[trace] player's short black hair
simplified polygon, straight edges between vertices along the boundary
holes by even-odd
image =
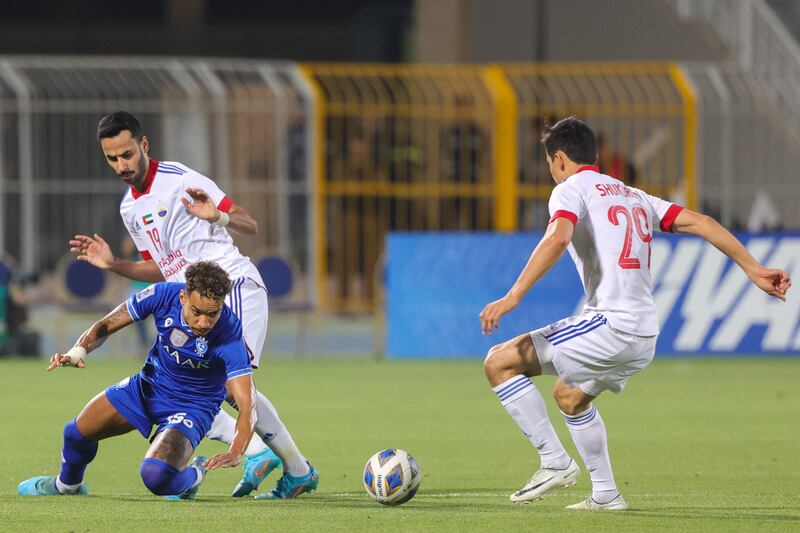
[[[115,137],[123,131],[128,130],[134,139],[138,141],[142,138],[142,128],[137,118],[128,112],[122,111],[116,111],[105,116],[99,121],[97,131],[98,139],[102,139]]]
[[[199,292],[201,296],[222,302],[231,290],[231,282],[226,272],[222,268],[212,261],[200,261],[189,266],[186,270],[185,276],[186,280],[185,289],[186,293],[193,292]]]
[[[583,122],[573,116],[569,116],[550,126],[545,126],[541,141],[548,155],[552,157],[559,150],[563,151],[573,162],[581,164],[595,164],[597,160],[597,143],[595,135],[591,128]]]

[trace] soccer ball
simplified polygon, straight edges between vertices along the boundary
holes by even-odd
[[[365,466],[362,479],[365,488],[368,495],[380,504],[392,506],[400,505],[410,500],[416,493],[420,483],[420,474],[418,465],[412,456],[402,449],[387,449],[376,453],[369,459]]]

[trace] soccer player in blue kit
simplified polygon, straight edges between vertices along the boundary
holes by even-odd
[[[85,494],[89,491],[83,482],[85,469],[97,454],[98,441],[137,430],[147,439],[156,425],[156,431],[139,469],[144,485],[155,494],[190,499],[194,497],[208,470],[238,465],[255,428],[255,392],[250,361],[242,337],[242,324],[224,301],[232,286],[225,271],[213,262],[203,261],[189,266],[186,271],[186,283],[157,283],[137,293],[87,330],[67,353],[51,356],[48,372],[59,366],[85,367],[84,356],[97,348],[112,334],[129,325],[153,315],[159,333],[140,372],[109,387],[89,401],[77,418],[67,423],[63,431],[62,466],[59,476],[37,476],[19,483],[18,494],[25,495]],[[235,436],[228,450],[209,459],[199,456],[187,464],[196,447],[208,430],[226,395],[226,383],[239,408]]]

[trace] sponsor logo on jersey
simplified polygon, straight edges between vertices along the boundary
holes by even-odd
[[[143,224],[146,226],[154,222],[152,214],[148,213],[142,217]]]
[[[196,345],[195,350],[198,355],[204,356],[207,351],[208,347],[207,341],[202,337],[198,337],[196,340]]]
[[[136,293],[135,299],[138,302],[150,297],[154,294],[155,290],[155,285],[151,285],[146,288]]]
[[[175,350],[171,350],[168,346],[164,346],[164,349],[167,354],[171,356],[175,359],[176,364],[182,367],[189,367],[193,369],[210,368],[209,363],[201,360],[194,360],[190,357],[182,358],[180,353]]]
[[[174,322],[172,318],[171,317],[167,317],[164,323],[164,327],[170,327],[173,323]]]
[[[141,225],[139,224],[138,219],[135,219],[134,226],[136,230],[140,230],[141,229]]]
[[[164,217],[168,214],[168,210],[164,204],[160,202],[157,213],[159,217],[163,218]]]
[[[184,346],[188,342],[189,338],[187,334],[182,330],[174,327],[170,334],[170,342],[173,346],[180,347]]]

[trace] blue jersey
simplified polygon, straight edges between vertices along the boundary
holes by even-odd
[[[158,338],[151,348],[141,374],[143,380],[151,386],[155,395],[184,404],[194,404],[200,399],[214,401],[218,407],[226,396],[225,382],[229,379],[252,373],[252,369],[243,339],[241,322],[227,306],[223,305],[220,318],[211,331],[204,337],[197,337],[183,319],[179,294],[185,283],[157,283],[138,292],[126,301],[127,310],[135,321],[142,320],[153,314],[158,332]]]

